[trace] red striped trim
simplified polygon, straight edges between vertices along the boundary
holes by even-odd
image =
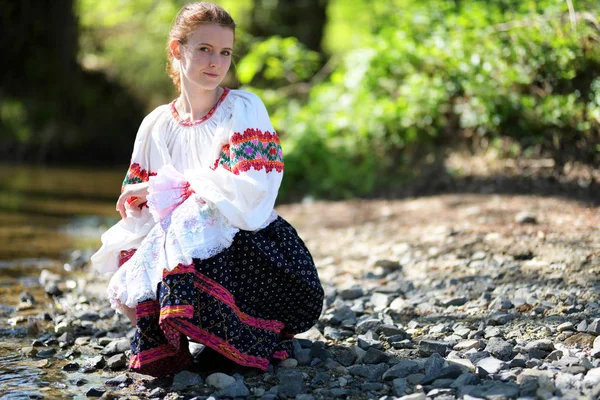
[[[181,318],[181,317],[186,318],[192,318],[194,314],[194,309],[192,305],[176,305],[172,306],[165,306],[161,307],[160,313],[160,317],[159,322],[166,318],[172,317]]]
[[[290,357],[287,351],[283,350],[280,351],[278,351],[274,352],[272,357],[277,359],[284,360]]]
[[[170,357],[177,354],[178,352],[174,347],[168,344],[166,344],[149,350],[143,351],[135,355],[130,355],[130,368],[140,369],[144,365],[148,364],[167,357]]]
[[[269,364],[269,360],[265,358],[250,355],[242,353],[233,346],[224,340],[194,325],[190,322],[185,320],[178,319],[176,320],[165,320],[165,322],[173,326],[183,334],[209,347],[239,364],[245,366],[258,368],[262,370],[266,370]]]

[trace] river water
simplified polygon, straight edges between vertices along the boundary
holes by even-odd
[[[43,326],[40,332],[23,318],[36,317],[52,309],[54,303],[45,297],[44,290],[39,281],[41,271],[46,270],[68,277],[76,277],[77,269],[99,245],[99,238],[107,227],[117,222],[118,218],[114,205],[120,189],[126,166],[109,170],[58,168],[0,165],[0,399],[57,398],[85,398],[86,388],[102,382],[102,375],[81,377],[76,372],[67,374],[43,358],[25,358],[20,351],[23,347],[30,346],[35,338],[44,334]],[[18,309],[20,294],[25,291],[30,293],[38,303],[29,310]],[[92,378],[100,382],[90,382]]]

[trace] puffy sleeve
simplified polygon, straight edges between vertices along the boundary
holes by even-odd
[[[227,143],[222,148],[219,156],[211,168],[184,171],[185,176],[194,192],[202,199],[216,208],[234,227],[245,230],[256,230],[265,225],[272,213],[283,175],[284,164],[280,141],[272,126],[265,106],[257,96],[244,91],[236,101],[232,111]]]
[[[102,246],[91,258],[91,262],[96,270],[100,272],[115,272],[122,262],[122,253],[137,248],[145,237],[156,224],[149,212],[147,207],[134,208],[127,208],[127,218],[121,220],[106,231],[101,238]],[[160,155],[155,153],[151,144],[151,131],[157,119],[164,110],[160,106],[147,116],[142,122],[136,136],[130,164],[122,185],[139,183],[148,181],[150,176],[157,174],[150,166],[160,159]]]

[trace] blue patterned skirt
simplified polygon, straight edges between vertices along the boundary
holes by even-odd
[[[158,376],[172,374],[188,367],[194,361],[188,349],[188,338],[203,344],[238,364],[265,370],[272,358],[284,359],[291,354],[291,339],[294,334],[309,330],[321,314],[324,293],[311,255],[293,227],[280,217],[260,231],[238,231],[230,247],[212,258],[194,261],[193,265],[180,265],[171,271],[165,271],[157,292],[158,299],[141,302],[136,308],[137,330],[131,344],[130,368],[135,371]]]

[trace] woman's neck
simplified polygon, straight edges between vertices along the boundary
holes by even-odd
[[[180,95],[175,104],[180,117],[184,120],[196,121],[205,116],[214,106],[222,94],[223,90],[220,86],[213,90],[208,90],[191,93],[182,86]]]

